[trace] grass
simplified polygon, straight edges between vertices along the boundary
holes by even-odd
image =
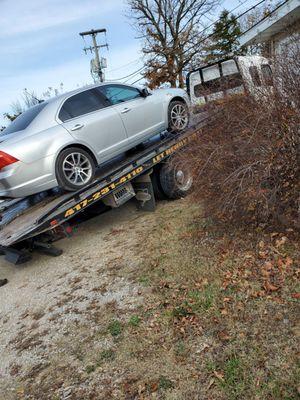
[[[148,276],[140,276],[139,279],[139,283],[144,286],[146,287],[150,285],[150,281]]]
[[[132,327],[137,327],[139,326],[141,322],[141,318],[139,316],[135,315],[131,316],[131,317],[129,321],[129,325]]]
[[[87,374],[90,374],[96,370],[96,366],[94,365],[90,365],[86,366],[85,370]]]
[[[89,374],[88,383],[90,390],[86,398],[147,400],[153,398],[164,400],[202,399],[223,400],[294,400],[298,398],[299,366],[296,359],[297,347],[299,300],[293,294],[299,292],[297,271],[299,267],[300,252],[296,239],[290,238],[283,248],[273,251],[275,245],[267,234],[260,232],[227,232],[211,222],[200,219],[201,207],[191,205],[186,199],[158,206],[149,230],[144,230],[136,250],[139,263],[119,273],[127,274],[141,292],[142,305],[119,309],[115,303],[100,311],[93,308],[91,316],[99,329],[92,334],[88,324],[72,338],[76,345],[66,338],[64,350],[75,363],[76,370],[68,368],[52,372],[49,377],[49,385],[64,379],[70,386],[82,378],[78,371],[82,370]],[[263,268],[267,261],[272,265],[269,278],[280,287],[274,291],[264,290],[266,275]],[[267,260],[258,256],[258,242],[266,242]],[[99,385],[105,387],[105,391],[99,395]],[[286,257],[290,257],[294,263],[285,263]]]
[[[215,305],[218,288],[214,285],[211,284],[203,288],[203,290],[192,290],[188,293],[188,297],[193,301],[192,309],[196,311],[207,311]]]
[[[159,378],[158,385],[159,389],[166,390],[170,389],[174,387],[173,382],[168,378],[162,375]]]
[[[288,314],[291,325],[295,323],[297,299],[291,297],[289,290],[296,291],[294,270],[290,270],[284,278],[285,286],[276,293],[262,293],[263,277],[257,264],[263,264],[263,260],[257,258],[256,245],[262,238],[263,233],[254,233],[250,239],[237,231],[233,240],[232,232],[218,231],[211,221],[204,222],[197,218],[199,208],[182,207],[180,213],[169,208],[157,217],[157,229],[147,239],[142,250],[145,260],[135,278],[144,286],[145,279],[151,291],[146,297],[143,324],[134,337],[125,335],[120,351],[125,352],[130,348],[133,355],[132,362],[137,363],[145,372],[139,382],[160,380],[159,376],[167,376],[172,384],[166,391],[174,394],[173,398],[203,398],[235,400],[239,399],[276,400],[297,398],[297,368],[295,360],[295,342],[290,330],[283,322]],[[299,248],[290,243],[286,248],[290,257],[296,260],[299,254]],[[249,251],[254,256],[250,263],[245,256]],[[274,266],[279,258],[270,251],[268,257],[275,257]],[[282,372],[288,370],[282,383]],[[157,377],[157,371],[166,372]]]
[[[188,351],[189,351],[184,341],[182,340],[180,340],[175,346],[174,348],[175,354],[178,357],[183,358],[181,357],[186,357],[188,355]]]
[[[100,361],[105,360],[113,360],[115,357],[115,352],[111,349],[107,349],[109,350],[104,350],[100,353],[99,358]]]
[[[121,335],[122,331],[122,324],[117,320],[113,320],[108,326],[108,330],[110,334],[114,337]]]
[[[225,361],[224,368],[224,379],[220,383],[221,386],[226,394],[228,399],[232,400],[236,400],[240,398],[244,392],[247,385],[246,379],[245,377],[247,374],[243,367],[241,360],[236,356],[234,356]]]

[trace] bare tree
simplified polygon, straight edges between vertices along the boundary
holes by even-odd
[[[29,108],[34,106],[45,100],[59,95],[64,91],[63,83],[62,82],[58,88],[48,87],[46,91],[42,93],[41,98],[38,97],[36,93],[25,88],[22,93],[21,98],[13,102],[10,107],[12,112],[5,113],[4,116],[7,120],[12,121]],[[2,131],[5,127],[2,127]]]
[[[147,56],[145,77],[147,78],[151,87],[155,87],[167,82],[173,87],[184,87],[184,79],[183,72],[196,56],[199,56],[203,48],[203,40],[206,35],[202,32],[204,25],[204,17],[212,12],[218,2],[217,0],[127,0],[130,7],[130,18],[134,20],[134,24],[144,42],[143,53]]]
[[[241,31],[244,32],[251,28],[260,21],[268,16],[283,2],[275,0],[269,0],[261,6],[255,8],[246,14],[241,18],[240,23]],[[263,54],[269,57],[270,49],[268,43],[259,43],[248,46],[247,53],[250,54]]]

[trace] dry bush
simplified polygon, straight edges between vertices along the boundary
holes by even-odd
[[[300,148],[300,117],[299,113],[300,99],[300,51],[298,46],[289,54],[274,62],[274,87],[271,91],[263,89],[259,95],[254,97],[248,94],[235,96],[210,106],[207,123],[199,132],[199,137],[185,153],[185,159],[193,170],[195,182],[195,197],[203,201],[207,214],[225,221],[250,222],[256,223],[277,222],[289,227],[300,227],[300,162],[299,158]]]

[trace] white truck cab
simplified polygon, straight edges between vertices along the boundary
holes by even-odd
[[[197,106],[202,106],[212,101],[218,100],[231,95],[249,92],[254,95],[258,94],[262,91],[269,90],[267,88],[273,85],[272,75],[272,71],[270,63],[267,59],[261,56],[238,56],[231,58],[207,65],[201,67],[190,72],[187,76],[187,90],[191,100],[192,105]]]

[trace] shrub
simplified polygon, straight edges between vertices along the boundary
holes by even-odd
[[[262,89],[260,96],[238,95],[209,106],[207,124],[199,130],[198,140],[184,153],[185,162],[189,163],[195,179],[195,198],[203,201],[206,213],[226,222],[233,221],[250,223],[277,222],[289,227],[300,227],[300,155],[300,118],[299,114],[300,98],[300,47],[298,43],[291,53],[274,62],[274,90]]]

